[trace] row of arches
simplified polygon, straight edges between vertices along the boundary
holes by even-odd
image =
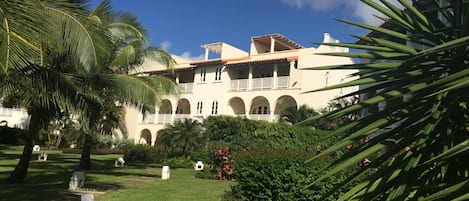
[[[234,97],[229,100],[228,104],[232,110],[233,114],[278,114],[284,109],[288,107],[297,107],[297,102],[293,97],[286,95],[276,98],[275,103],[271,103],[266,97],[262,96],[258,96],[252,99],[249,108],[247,108],[245,103],[246,101],[239,97]]]
[[[278,115],[282,110],[288,107],[298,107],[297,101],[291,96],[285,95],[272,100],[269,99],[263,96],[259,96],[255,97],[249,102],[244,99],[240,97],[233,97],[229,99],[223,112],[223,114],[230,115],[244,115],[250,118],[255,117],[270,117],[274,115]],[[140,131],[140,135],[138,143],[152,145],[157,135],[157,130],[151,131],[147,128],[145,128]],[[177,101],[175,114],[191,114],[191,106],[190,102],[186,99],[181,99]],[[163,100],[158,113],[163,115],[168,114],[173,114],[172,103],[168,100]],[[196,101],[197,108],[195,110],[199,109],[201,105],[199,105],[200,101]],[[272,118],[259,118],[262,120],[272,120]],[[246,104],[247,101],[249,105]]]
[[[258,96],[253,98],[250,103],[248,108],[246,104],[247,101],[240,97],[233,97],[228,101],[227,105],[228,107],[224,110],[223,114],[239,115],[252,114],[278,114],[285,108],[294,106],[297,107],[297,101],[293,97],[288,95],[284,95],[279,97],[273,101],[263,96]],[[173,107],[171,101],[167,99],[163,100],[159,108],[158,114],[192,114],[191,109],[191,102],[187,99],[183,98],[178,100],[176,104],[176,108],[173,113]],[[200,101],[197,101],[197,108],[195,108],[197,114],[218,114],[218,109],[219,102],[215,101],[210,103],[204,103]],[[207,111],[203,112],[206,107],[211,111]],[[212,110],[217,110],[217,112],[215,112]]]

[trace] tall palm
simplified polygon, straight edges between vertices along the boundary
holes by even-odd
[[[294,106],[285,108],[285,109],[280,112],[280,118],[282,121],[286,121],[292,124],[295,124],[304,120],[308,118],[320,114],[317,112],[312,108],[310,108],[306,105],[301,105],[298,109]]]
[[[145,48],[146,44],[146,36],[145,31],[135,16],[128,13],[115,13],[111,11],[110,5],[109,1],[102,1],[89,16],[97,21],[106,28],[107,32],[110,37],[108,43],[111,54],[103,56],[106,62],[99,68],[82,76],[86,76],[86,87],[84,94],[93,94],[103,102],[90,102],[85,110],[88,123],[88,132],[85,137],[82,155],[80,162],[80,169],[89,169],[91,165],[90,160],[93,133],[96,133],[100,127],[102,128],[112,114],[106,111],[106,107],[110,111],[126,105],[144,105],[144,108],[150,108],[159,103],[162,96],[178,93],[178,86],[171,80],[159,76],[143,77],[133,74],[128,74],[133,68],[142,63],[147,55],[157,58],[162,62],[170,66],[174,62],[169,54],[159,49],[151,48]]]
[[[324,180],[345,169],[353,166],[366,158],[371,161],[369,165],[359,168],[334,190],[356,181],[361,183],[350,188],[339,200],[467,200],[469,196],[467,189],[469,182],[469,167],[467,161],[469,154],[469,97],[466,93],[469,89],[468,79],[469,73],[469,2],[464,0],[436,1],[426,0],[414,1],[414,6],[405,0],[398,0],[406,10],[402,10],[385,0],[381,0],[384,6],[370,0],[361,1],[382,13],[385,24],[379,27],[343,20],[343,22],[373,31],[373,35],[355,36],[362,44],[326,44],[328,45],[354,48],[365,51],[346,53],[331,53],[326,55],[368,59],[368,63],[324,67],[311,69],[361,69],[356,75],[361,77],[357,80],[323,89],[328,89],[368,84],[369,86],[347,96],[370,93],[371,95],[360,102],[322,116],[331,120],[360,111],[377,104],[390,103],[382,110],[339,128],[332,136],[344,133],[347,136],[330,148],[324,151],[312,160],[343,148],[349,144],[353,144],[353,148],[343,157],[339,159],[325,170],[317,181]],[[367,143],[361,140],[368,137]]]
[[[157,140],[157,144],[161,144],[171,149],[175,152],[183,156],[187,156],[193,151],[204,146],[206,142],[206,138],[203,133],[203,128],[201,123],[197,120],[187,118],[183,119],[180,119],[160,131]]]
[[[97,65],[100,61],[96,53],[98,49],[106,49],[100,41],[102,34],[94,34],[101,31],[93,21],[88,19],[85,14],[84,5],[77,3],[72,3],[64,1],[40,1],[28,2],[4,1],[0,4],[0,8],[3,12],[3,28],[0,32],[1,37],[3,37],[0,49],[5,63],[3,67],[8,74],[0,73],[2,84],[2,97],[15,95],[22,98],[18,105],[27,109],[30,116],[30,121],[28,132],[24,137],[25,144],[21,158],[8,180],[12,182],[17,182],[25,179],[29,165],[29,161],[32,154],[32,147],[34,139],[38,134],[40,130],[46,128],[47,124],[57,115],[58,111],[67,111],[75,108],[77,102],[81,102],[77,81],[70,73],[70,68],[80,68],[84,71],[88,71]],[[8,10],[15,5],[26,11],[31,9],[31,13],[23,12],[4,14],[15,10]],[[19,31],[27,32],[27,29],[15,29],[9,25],[22,26],[36,30],[30,33],[24,33]],[[17,20],[23,21],[15,25]]]

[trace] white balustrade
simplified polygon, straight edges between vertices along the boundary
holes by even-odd
[[[288,88],[289,86],[289,78],[291,77],[287,76],[279,76],[281,77],[277,77],[277,88]]]
[[[271,117],[270,119],[271,115],[269,114],[249,114],[248,118],[252,120],[259,120],[270,121]]]
[[[157,123],[160,124],[171,123],[172,114],[158,114],[158,116]]]
[[[179,83],[179,86],[182,93],[189,93],[193,91],[193,83]]]
[[[243,90],[247,90],[248,86],[248,79],[239,79],[235,80],[231,80],[231,89],[234,90],[238,90],[236,91]]]
[[[174,119],[175,120],[189,118],[190,116],[190,114],[175,114]]]
[[[253,81],[252,85],[252,89],[271,89],[272,87],[272,77],[265,77],[263,78],[256,78],[251,81]]]

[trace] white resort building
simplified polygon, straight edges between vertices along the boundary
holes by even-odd
[[[350,79],[349,75],[359,71],[355,70],[330,71],[320,70],[303,70],[320,66],[343,64],[353,64],[352,60],[348,58],[318,55],[315,53],[338,52],[349,52],[347,48],[334,47],[322,45],[316,48],[306,48],[279,34],[252,37],[249,53],[222,42],[201,45],[205,50],[205,60],[194,61],[175,56],[176,64],[173,74],[169,74],[166,67],[152,60],[148,60],[133,73],[140,73],[144,76],[160,75],[169,76],[181,87],[181,94],[176,97],[168,97],[164,99],[154,113],[141,114],[138,109],[128,107],[126,115],[126,124],[129,138],[133,138],[135,143],[154,144],[158,132],[167,124],[182,118],[193,118],[202,119],[211,115],[233,115],[242,116],[255,120],[276,121],[280,112],[286,107],[305,105],[318,109],[326,107],[328,102],[334,98],[357,89],[358,88],[348,88],[312,93],[304,93],[312,90],[344,82]],[[339,42],[325,32],[323,43],[329,43]],[[218,58],[210,58],[216,54]]]
[[[315,53],[340,52],[349,52],[348,48],[335,47],[322,45],[316,48],[307,48],[279,34],[252,37],[249,53],[223,42],[201,45],[205,50],[205,59],[196,61],[174,56],[177,63],[172,74],[168,72],[167,68],[153,60],[148,60],[133,73],[138,73],[143,76],[162,75],[172,77],[179,85],[182,93],[178,96],[164,99],[154,113],[142,114],[138,108],[127,108],[126,115],[126,126],[129,139],[134,139],[135,143],[140,143],[154,145],[157,136],[157,132],[173,121],[183,118],[196,118],[201,120],[211,115],[231,115],[243,116],[254,120],[277,121],[281,110],[287,107],[305,105],[317,109],[326,107],[328,102],[338,96],[357,90],[359,88],[347,88],[311,93],[306,92],[347,81],[350,74],[358,72],[357,70],[328,71],[324,70],[306,70],[304,69],[329,65],[350,64],[354,62],[349,58],[318,55]],[[19,109],[0,108],[0,122],[8,123],[8,126],[25,128],[29,121],[26,111]],[[329,34],[325,33],[323,43],[335,43],[339,41],[334,39]],[[216,54],[218,58],[209,58]]]

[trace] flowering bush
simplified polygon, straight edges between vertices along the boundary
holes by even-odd
[[[216,178],[225,180],[229,180],[233,179],[233,168],[230,159],[229,160],[230,148],[227,146],[217,150],[213,153],[213,169],[216,173]]]

